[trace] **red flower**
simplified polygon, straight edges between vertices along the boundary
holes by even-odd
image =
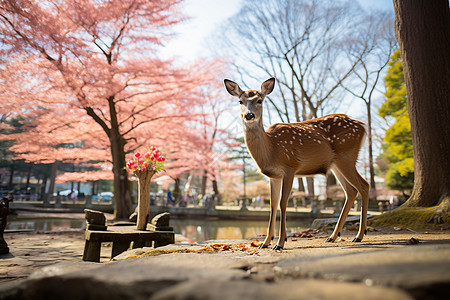
[[[138,158],[142,155],[138,152],[137,152],[133,155],[137,158]]]

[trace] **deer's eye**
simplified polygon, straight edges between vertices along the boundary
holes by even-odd
[[[239,103],[240,104],[242,105],[243,103],[244,102],[240,100]]]
[[[258,104],[262,104],[263,100],[258,100],[257,102]]]

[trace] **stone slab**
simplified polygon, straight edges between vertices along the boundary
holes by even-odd
[[[356,246],[353,252],[345,252],[338,249],[329,248],[320,250],[316,248],[313,254],[299,253],[292,258],[279,262],[273,269],[280,275],[298,278],[320,278],[330,280],[361,282],[367,285],[375,285],[394,286],[406,289],[443,282],[450,283],[450,244],[441,245],[412,245],[407,247],[383,249],[359,252]]]
[[[330,299],[337,300],[357,299],[374,300],[413,300],[410,296],[404,292],[395,288],[375,287],[369,287],[352,283],[332,282],[326,282],[319,280],[290,280],[279,282],[270,283],[252,282],[242,282],[206,280],[190,281],[175,286],[169,289],[164,289],[156,293],[151,299],[158,300],[180,300],[203,299],[255,299],[262,300],[266,299],[271,300],[277,299],[290,300]]]

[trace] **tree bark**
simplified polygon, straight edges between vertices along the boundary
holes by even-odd
[[[108,99],[111,128],[107,128],[105,131],[108,135],[111,145],[111,151],[113,163],[114,183],[114,214],[116,219],[127,219],[131,213],[132,209],[132,203],[130,190],[130,186],[128,178],[128,173],[125,167],[125,141],[123,136],[121,135],[117,115],[114,99],[114,96],[110,96]]]
[[[206,194],[207,180],[207,172],[208,171],[204,170],[202,178],[201,191],[202,196],[204,196]]]
[[[57,173],[58,161],[55,161],[52,165],[50,179],[50,183],[48,192],[44,200],[47,203],[53,195],[55,186],[56,178]]]
[[[303,179],[304,178],[300,177],[298,179],[298,187],[299,185],[298,190],[300,192],[305,192],[305,189]]]
[[[373,145],[372,130],[372,126],[371,107],[370,102],[367,102],[366,104],[368,120],[367,124],[368,128],[367,127],[368,145],[368,156],[369,162],[370,182],[370,186],[369,199],[374,200],[372,199],[376,199],[377,196],[375,180],[375,175],[373,157]]]
[[[396,35],[399,42],[404,71],[408,102],[408,110],[410,118],[414,159],[414,186],[411,196],[405,204],[407,206],[418,206],[429,207],[444,203],[447,207],[450,202],[450,131],[448,127],[450,123],[450,103],[449,99],[450,91],[450,25],[449,4],[448,0],[394,0]]]

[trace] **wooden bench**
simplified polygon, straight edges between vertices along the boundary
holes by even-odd
[[[147,224],[147,230],[136,230],[136,225],[130,225],[106,226],[99,224],[91,224],[88,215],[92,216],[92,213],[99,214],[97,212],[89,210],[85,210],[88,223],[86,228],[85,239],[85,246],[83,256],[84,261],[100,262],[100,258],[101,246],[103,242],[112,242],[111,259],[121,253],[129,249],[144,247],[159,247],[174,243],[175,235],[172,227],[168,227],[169,214],[165,213],[157,216],[152,220],[152,224]],[[98,221],[98,216],[96,217]]]

